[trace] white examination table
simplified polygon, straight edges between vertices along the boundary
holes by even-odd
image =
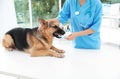
[[[106,44],[102,44],[101,49],[99,50],[79,49],[75,49],[71,47],[69,43],[68,44],[64,44],[64,42],[58,41],[54,44],[59,48],[63,49],[67,52],[65,54],[65,58],[46,57],[30,57],[29,54],[17,51],[7,52],[9,51],[4,50],[4,49],[1,45],[0,50],[0,74],[4,74],[17,77],[19,79],[120,79],[120,49],[116,46],[114,46]]]

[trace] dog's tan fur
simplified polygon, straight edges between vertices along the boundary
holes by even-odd
[[[57,29],[46,27],[48,24],[47,22],[43,20],[45,22],[42,22],[40,27],[39,28],[40,32],[36,31],[32,36],[31,33],[27,33],[27,42],[29,46],[29,48],[23,50],[26,52],[31,53],[29,54],[33,57],[42,56],[52,56],[61,58],[64,57],[64,50],[61,50],[57,48],[52,45],[53,41],[53,35],[52,33]],[[2,45],[8,50],[13,50],[14,48],[14,42],[12,38],[9,34],[5,34],[4,39],[3,37]],[[46,38],[41,37],[41,35],[45,37]]]
[[[2,41],[2,45],[8,50],[10,51],[13,50],[14,46],[14,42],[12,38],[9,34],[6,34],[3,39]]]

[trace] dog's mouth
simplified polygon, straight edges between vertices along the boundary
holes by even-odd
[[[62,35],[66,34],[64,33],[66,32],[61,29],[58,30],[53,33],[54,38],[55,37],[58,38],[62,38]]]
[[[58,38],[62,38],[62,35],[54,32],[53,35],[54,37]]]

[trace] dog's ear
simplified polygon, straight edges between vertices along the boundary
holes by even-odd
[[[47,22],[43,19],[42,18],[38,18],[38,22],[42,25],[46,25]]]
[[[47,24],[47,21],[43,20],[45,19],[39,18],[38,19],[39,24],[40,22],[40,26],[38,28],[41,32],[45,32],[44,31],[47,27],[46,28]]]

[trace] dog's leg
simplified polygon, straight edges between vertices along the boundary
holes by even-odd
[[[10,51],[14,49],[14,42],[12,38],[9,34],[6,34],[3,39],[2,42],[3,47],[5,47],[5,49]]]
[[[59,53],[65,53],[65,51],[57,48],[53,46],[49,49],[51,49]]]
[[[64,56],[62,53],[58,53],[50,50],[34,50],[30,51],[30,53],[32,57],[45,56],[51,56],[61,58],[65,57]]]

